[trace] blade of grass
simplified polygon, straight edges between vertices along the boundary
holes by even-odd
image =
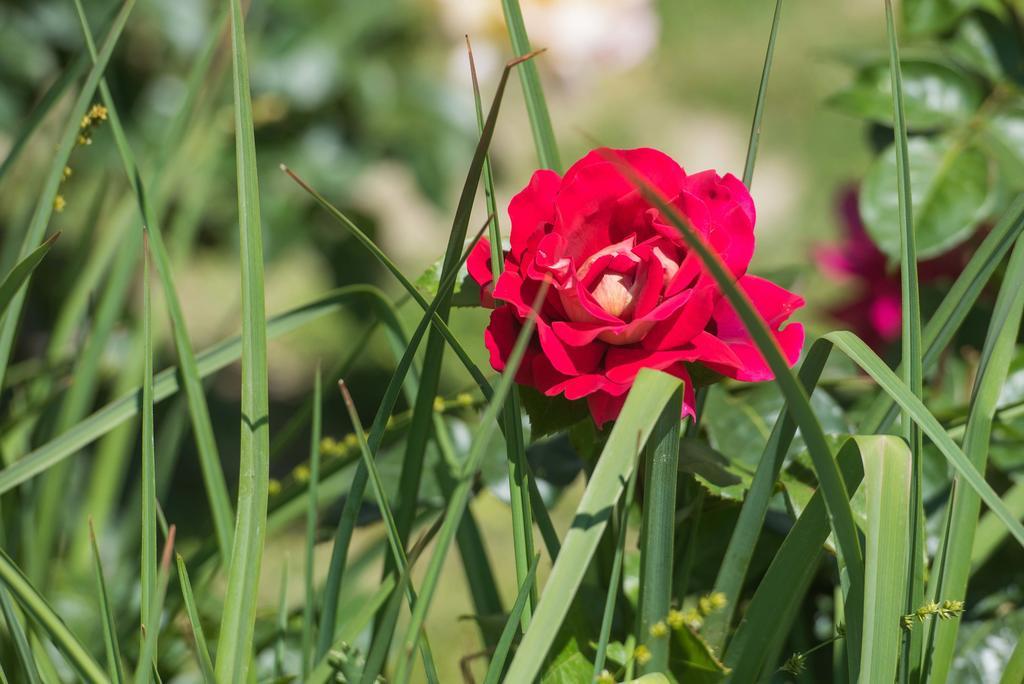
[[[638,671],[640,675],[663,672],[668,669],[669,639],[651,632],[655,624],[664,623],[670,608],[672,589],[676,511],[676,489],[679,466],[680,417],[683,404],[683,390],[680,386],[661,410],[644,450],[644,487],[643,520],[641,529],[637,641],[649,649],[650,659],[639,664]]]
[[[148,611],[154,618],[153,624],[145,631],[134,678],[135,684],[147,684],[152,681],[155,668],[157,653],[157,639],[160,629],[160,616],[162,612],[170,575],[170,562],[174,544],[175,534],[175,528],[172,524],[169,529],[160,563],[156,589],[152,597],[152,602]]]
[[[214,666],[210,657],[206,639],[184,559],[179,553],[177,559],[177,569],[183,600],[193,637],[196,656],[204,684],[215,684]]]
[[[1007,663],[999,684],[1013,684],[1016,682],[1024,681],[1024,636],[1020,636]]]
[[[536,581],[536,573],[540,557],[537,553],[531,563],[524,583],[520,585],[516,600],[506,622],[491,658],[489,666],[484,679],[484,684],[498,684],[507,659],[512,643],[521,623],[521,616],[526,607]]]
[[[515,654],[505,679],[509,682],[530,682],[536,677],[555,639],[594,554],[615,506],[637,464],[638,453],[651,435],[661,411],[679,387],[679,379],[659,372],[645,369],[638,374],[621,413],[614,425],[573,518],[573,523],[563,542],[562,549],[545,586],[532,621]]]
[[[771,29],[756,100],[743,175],[743,182],[749,189],[752,184],[752,177],[756,159],[761,131],[761,126],[767,93],[768,82],[774,55],[775,44],[781,16],[782,0],[776,0]]]
[[[105,79],[100,79],[99,90],[107,106],[110,125],[125,172],[138,204],[140,214],[148,232],[152,255],[156,264],[172,325],[172,332],[181,367],[181,376],[188,403],[202,473],[210,504],[213,522],[222,555],[230,558],[232,510],[214,436],[208,408],[197,368],[195,356],[173,280],[169,256],[165,247],[157,215],[150,201],[142,175],[121,124],[117,108]],[[75,0],[75,6],[88,50],[94,61],[97,57],[95,46],[81,0]],[[180,111],[189,112],[192,107],[187,105]]]
[[[5,313],[15,295],[49,251],[60,235],[59,231],[48,238],[38,247],[14,266],[0,284],[0,318]]]
[[[157,515],[154,414],[153,387],[153,342],[151,289],[149,278],[148,233],[144,233],[145,248],[143,254],[143,335],[144,355],[142,395],[141,502],[141,570],[140,574],[141,596],[140,605],[142,630],[147,640],[151,635],[160,631],[159,615],[151,613],[156,603],[158,565],[156,519]]]
[[[104,637],[108,669],[111,681],[120,684],[125,681],[118,634],[111,606],[100,554],[96,540],[95,530],[90,519],[89,524],[89,533],[90,541],[93,552],[97,589],[103,621]]]
[[[923,396],[923,377],[920,296],[917,273],[917,258],[916,239],[913,219],[908,146],[899,50],[891,0],[885,0],[886,25],[889,50],[889,66],[893,105],[893,120],[896,145],[897,186],[900,246],[901,307],[902,311],[901,368],[904,383],[918,399]],[[901,424],[903,435],[910,446],[914,475],[911,481],[910,542],[912,553],[907,575],[906,612],[911,612],[923,602],[926,569],[925,530],[925,516],[922,492],[924,474],[923,457],[923,441],[920,429],[905,413]],[[922,630],[911,630],[903,640],[901,681],[907,683],[917,679],[923,654]]]
[[[482,416],[460,476],[460,480],[448,503],[439,537],[424,578],[420,597],[413,608],[403,645],[398,655],[398,664],[394,680],[400,684],[407,682],[410,675],[411,657],[419,642],[424,621],[439,580],[443,564],[456,530],[467,506],[476,472],[479,468],[490,438],[496,426],[496,419],[514,382],[514,377],[536,325],[536,314],[549,289],[546,284],[539,289],[531,308],[531,313],[523,324],[494,394]]]
[[[315,615],[314,555],[318,517],[317,502],[317,488],[320,476],[320,461],[322,429],[322,381],[319,363],[315,377],[313,399],[313,414],[311,424],[310,449],[310,474],[306,526],[305,583],[305,595],[301,649],[302,659],[302,680],[308,679],[312,664]]]
[[[532,132],[540,166],[557,171],[561,169],[558,150],[546,101],[543,92],[538,70],[535,64],[529,62],[519,73]],[[520,6],[518,0],[501,0],[513,53],[521,57],[531,53],[531,48]]]
[[[357,438],[363,463],[367,470],[373,493],[381,511],[387,539],[395,566],[402,575],[407,575],[411,570],[384,487],[373,455],[370,450],[357,410],[343,379],[338,384],[347,411]],[[438,681],[435,664],[427,641],[425,637],[420,642],[420,647],[428,680],[432,682]],[[415,605],[417,598],[410,578],[405,584],[405,594],[412,609]],[[366,669],[363,675],[363,681],[373,682],[381,672]]]
[[[597,681],[604,669],[608,644],[616,605],[621,585],[622,566],[628,529],[629,512],[634,500],[635,491],[638,469],[634,467],[629,477],[624,497],[620,505],[621,511],[614,558],[610,574],[607,593],[597,647],[595,651],[593,675],[593,681]]]
[[[1019,286],[1024,280],[1024,240],[1019,240],[1011,256],[995,305],[982,351],[973,389],[963,448],[971,463],[981,473],[985,472],[994,416],[1016,349],[1016,341],[1024,309],[1024,290]],[[953,491],[949,523],[942,536],[948,549],[967,549],[973,546],[980,510],[980,499],[974,491],[955,482]],[[936,681],[945,681],[950,673],[960,619],[933,621],[930,628],[930,647],[925,653],[925,666],[922,672]],[[944,555],[937,571],[939,579],[932,601],[961,600],[965,598],[970,569],[971,557],[964,553],[951,552]]]
[[[989,511],[982,516],[978,524],[970,557],[972,575],[982,567],[1008,535],[1008,530],[996,516],[993,512]],[[1003,500],[1007,507],[1019,518],[1024,518],[1024,480],[1020,480],[1003,493]]]
[[[860,669],[865,682],[890,682],[896,679],[902,641],[901,610],[908,587],[902,580],[908,572],[911,563],[910,528],[913,469],[912,457],[907,445],[896,437],[887,436],[855,437],[863,461],[866,502],[867,525],[865,548],[865,568],[864,633]],[[854,652],[847,657],[858,657]]]
[[[90,684],[106,684],[110,681],[103,669],[92,657],[87,650],[22,573],[6,553],[0,548],[0,580],[26,611],[42,628],[81,678]]]
[[[269,434],[267,360],[267,325],[265,313],[262,236],[254,133],[243,15],[240,0],[231,0],[232,53],[240,246],[242,285],[242,409],[237,516],[221,630],[218,639],[216,671],[218,681],[240,683],[246,679],[250,662],[261,560],[265,536],[269,474]]]
[[[533,539],[533,522],[523,432],[523,425],[518,393],[514,390],[510,395],[503,412],[504,430],[508,468],[509,497],[512,511],[513,549],[517,582],[522,586],[529,571],[530,559],[534,556]],[[503,269],[502,243],[498,219],[498,210],[489,155],[485,155],[483,167],[483,183],[487,210],[491,218],[488,229],[493,283],[497,281]],[[484,117],[475,62],[469,37],[465,36],[474,98],[475,111],[479,133],[483,135]],[[534,588],[521,615],[523,631],[527,628],[535,605],[537,593]]]
[[[32,217],[24,233],[20,255],[22,260],[38,247],[54,209],[54,200],[63,177],[64,168],[78,137],[82,113],[86,110],[134,5],[134,0],[126,0],[113,21],[96,60],[71,108],[68,120],[64,126]],[[24,303],[28,284],[26,280],[12,300],[0,326],[0,386],[4,385],[3,381]]]
[[[274,674],[276,678],[281,679],[285,678],[285,653],[288,630],[288,603],[287,598],[291,560],[291,554],[285,554],[278,592],[278,606],[276,624],[276,635],[274,641]]]

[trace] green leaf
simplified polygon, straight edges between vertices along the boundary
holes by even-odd
[[[489,666],[483,684],[498,684],[514,638],[517,633],[523,611],[534,588],[536,579],[536,573],[540,555],[536,555],[531,564],[524,583],[520,585],[516,600],[506,622],[491,658]]]
[[[267,338],[259,191],[244,19],[240,0],[231,0],[232,67],[234,78],[234,102],[242,309],[241,405],[242,410],[237,517],[220,634],[218,639],[216,673],[218,681],[239,684],[247,679],[250,664],[266,523],[269,474],[269,432]]]
[[[959,17],[973,6],[980,4],[979,0],[905,0],[901,3],[903,23],[907,31],[913,34],[923,34],[938,33],[947,29],[955,24]]]
[[[215,684],[216,680],[213,666],[204,632],[184,559],[179,553],[176,558],[178,574],[182,595],[194,642],[194,646],[204,684]]]
[[[646,442],[662,409],[680,385],[677,379],[645,368],[638,376],[628,396],[624,407],[611,432],[575,514],[573,524],[566,536],[531,623],[519,646],[506,677],[509,682],[531,681],[539,672],[548,650],[555,640],[611,515],[611,511],[624,489],[636,462],[638,449]],[[592,672],[589,668],[585,677],[590,678]]]
[[[989,165],[985,156],[975,146],[964,147],[945,138],[929,139],[914,137],[908,143],[911,194],[913,198],[914,225],[919,257],[923,259],[947,251],[972,235],[988,210],[990,180]],[[897,188],[896,145],[891,145],[875,159],[864,178],[859,198],[859,209],[868,233],[879,248],[891,258],[898,258],[900,252],[899,211]]]
[[[964,121],[974,114],[984,98],[984,92],[980,83],[954,66],[940,61],[917,58],[901,60],[907,125],[910,130],[945,128]],[[892,127],[893,105],[888,61],[880,61],[861,69],[851,87],[830,97],[829,103],[845,113]]]
[[[318,363],[314,381],[313,408],[310,430],[310,476],[307,497],[305,561],[304,565],[305,597],[303,608],[303,616],[301,650],[301,670],[303,679],[308,679],[312,665],[314,644],[316,588],[314,582],[314,557],[318,517],[318,505],[317,490],[320,479],[320,466],[322,427],[322,374]]]
[[[912,464],[910,452],[905,442],[894,436],[873,436],[869,437],[854,437],[863,461],[868,523],[865,546],[865,563],[864,636],[860,656],[862,677],[871,682],[889,682],[895,680],[901,645],[901,617],[906,600],[907,585],[904,580],[910,568],[910,527]]]
[[[519,386],[519,393],[522,407],[530,420],[530,439],[532,443],[570,428],[580,422],[591,417],[585,401],[570,401],[561,395],[549,397],[531,387]]]
[[[16,265],[4,278],[0,286],[0,318],[4,314],[16,293],[44,258],[61,233],[55,233]]]

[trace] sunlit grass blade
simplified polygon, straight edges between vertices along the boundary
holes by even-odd
[[[149,235],[150,252],[156,264],[172,325],[172,331],[181,366],[181,375],[188,402],[201,467],[211,508],[212,518],[222,555],[228,559],[231,547],[231,527],[233,514],[221,466],[208,408],[196,364],[195,353],[187,330],[181,305],[174,285],[170,262],[164,243],[157,215],[124,130],[121,124],[118,110],[105,79],[100,79],[99,89],[107,106],[110,125],[126,176],[138,203],[140,213]],[[81,0],[74,0],[87,48],[95,61],[96,57],[95,46]],[[187,105],[181,111],[188,113],[192,107]]]
[[[58,232],[49,237],[38,247],[18,263],[14,267],[4,278],[0,285],[0,317],[3,316],[15,295],[49,251],[61,234]]]
[[[320,477],[320,463],[322,428],[322,375],[318,364],[315,376],[310,441],[310,478],[307,496],[308,500],[306,523],[306,538],[304,574],[305,582],[305,596],[301,647],[302,667],[302,676],[304,680],[308,678],[312,666],[315,617],[314,555],[318,517],[317,500],[317,489]]]
[[[22,573],[6,553],[0,548],[0,580],[24,609],[48,635],[54,644],[64,655],[68,663],[84,681],[90,684],[105,684],[110,681],[103,669],[93,658],[87,650]]]
[[[141,402],[141,387],[102,407],[57,437],[29,453],[0,472],[0,494],[34,477],[70,456],[129,419],[138,415]],[[310,302],[275,316],[268,321],[267,328],[268,339],[273,339],[284,335],[353,303],[365,304],[377,312],[382,320],[393,315],[388,301],[378,288],[368,285],[353,285],[330,291]],[[204,378],[234,363],[241,357],[242,341],[239,335],[215,345],[197,356],[200,377]],[[154,402],[159,402],[179,391],[178,367],[171,367],[160,372],[154,379]]]
[[[863,585],[863,555],[847,491],[823,429],[810,404],[808,396],[792,371],[768,326],[718,255],[680,212],[645,178],[614,151],[605,150],[605,156],[679,232],[688,247],[694,251],[736,312],[773,374],[807,446],[825,501],[839,551],[850,578],[846,599],[848,619],[847,638],[852,653],[860,649]],[[857,679],[857,663],[850,659],[851,679]]]
[[[538,70],[535,64],[529,62],[519,73],[523,90],[529,119],[540,166],[561,172],[561,167],[558,150],[545,97],[543,91]],[[518,0],[502,0],[506,25],[514,53],[518,56],[524,56],[532,51]]]
[[[970,556],[972,574],[978,571],[989,559],[995,551],[1005,540],[1008,534],[1008,530],[992,511],[988,511],[981,518],[978,524]],[[1003,493],[1002,499],[1009,510],[1019,519],[1024,517],[1024,480],[1018,480],[1015,484]]]
[[[638,452],[650,436],[662,410],[680,386],[678,378],[645,368],[638,374],[624,406],[611,431],[574,516],[574,523],[564,539],[561,551],[545,586],[530,626],[517,649],[505,680],[511,682],[530,682],[537,676],[589,566],[616,504],[637,464]]]
[[[8,634],[14,646],[14,650],[26,679],[29,684],[42,684],[43,680],[36,663],[36,657],[32,650],[27,634],[11,601],[6,589],[0,588],[0,606],[7,629]]]
[[[665,671],[668,666],[669,639],[652,634],[652,626],[666,620],[670,606],[672,590],[676,509],[676,495],[679,461],[680,419],[683,403],[683,390],[680,386],[661,410],[657,421],[643,451],[644,488],[643,518],[640,542],[639,608],[637,641],[648,648],[651,657],[647,662],[639,663],[638,671],[640,675]]]
[[[531,312],[522,327],[507,361],[499,383],[482,416],[459,477],[459,483],[449,499],[437,544],[427,569],[421,589],[421,593],[412,611],[404,642],[398,654],[398,664],[394,680],[402,684],[409,680],[411,664],[411,657],[421,637],[421,631],[438,583],[446,555],[469,501],[475,476],[486,451],[488,442],[496,426],[496,420],[507,396],[513,387],[515,374],[523,357],[536,325],[536,315],[549,289],[545,283],[539,290],[531,306]]]
[[[742,506],[716,577],[714,588],[726,597],[725,606],[705,618],[702,634],[713,647],[721,651],[725,644],[727,635],[767,512],[770,501],[775,493],[775,484],[796,431],[796,426],[785,407],[778,418],[762,453],[750,487],[746,493]],[[804,359],[798,374],[802,385],[810,395],[820,378],[828,355],[824,350],[812,350]]]
[[[532,504],[529,491],[530,484],[526,458],[521,411],[518,392],[513,391],[510,395],[503,413],[505,439],[509,478],[509,497],[512,511],[513,533],[513,548],[517,582],[523,586],[534,553],[533,544],[533,521]],[[490,217],[488,231],[493,282],[497,282],[503,269],[502,241],[498,218],[498,210],[489,155],[485,155],[483,170],[483,184],[487,209]],[[478,130],[483,135],[484,117],[476,67],[470,41],[467,35],[466,40]],[[535,604],[537,593],[534,587],[522,612],[522,629],[526,629]]]
[[[134,5],[134,0],[126,0],[113,21],[96,59],[69,112],[68,119],[63,128],[40,192],[35,211],[22,237],[20,258],[24,258],[38,247],[54,210],[54,201],[61,183],[65,166],[78,137],[81,118],[93,97],[98,84]],[[17,328],[25,298],[27,285],[27,280],[14,296],[0,327],[0,386],[3,386],[3,380],[12,349]],[[16,239],[12,233],[8,239]]]
[[[484,684],[498,684],[515,636],[520,626],[522,614],[534,589],[536,578],[536,573],[540,557],[539,554],[534,556],[527,573],[524,583],[520,585],[516,600],[507,619],[493,653],[484,680]]]
[[[251,655],[261,561],[265,537],[269,475],[269,439],[267,343],[267,325],[265,311],[262,235],[252,109],[243,16],[240,0],[231,0],[232,51],[240,253],[242,280],[242,408],[237,517],[221,628],[218,640],[216,670],[218,681],[238,683],[246,680]]]
[[[157,654],[157,642],[160,629],[160,616],[163,611],[163,607],[170,576],[170,563],[174,545],[175,535],[175,528],[172,524],[168,531],[156,581],[156,589],[151,598],[151,604],[148,612],[154,619],[152,624],[145,630],[134,677],[135,684],[147,684],[153,680]]]
[[[111,681],[119,684],[125,680],[118,633],[115,623],[100,554],[97,545],[95,531],[90,519],[89,526],[89,533],[91,546],[93,551],[97,590],[103,622],[104,634],[104,644],[106,651],[108,670]]]
[[[905,604],[907,585],[904,581],[910,566],[910,538],[912,459],[907,445],[898,438],[889,436],[855,437],[863,461],[867,525],[865,547],[865,562],[864,637],[860,657],[863,682],[890,682],[895,679],[901,651],[901,606]],[[854,652],[847,657],[859,657]]]
[[[154,412],[153,385],[153,342],[151,288],[149,280],[148,238],[143,255],[143,335],[144,357],[142,393],[141,504],[141,537],[140,548],[141,558],[140,573],[141,595],[140,608],[143,633],[159,632],[159,614],[154,615],[150,612],[155,604],[155,595],[157,591],[157,576],[159,572],[157,556],[157,513]]]
[[[781,16],[782,0],[776,0],[771,29],[758,90],[742,179],[744,184],[750,189],[759,143],[764,109],[767,93],[767,88],[774,55],[775,45]]]
[[[923,376],[920,295],[917,272],[917,254],[915,230],[913,219],[907,131],[906,127],[900,58],[892,2],[885,0],[886,25],[889,49],[889,66],[893,105],[893,117],[896,157],[898,210],[900,238],[900,261],[902,332],[901,336],[902,380],[917,398],[923,397]],[[910,544],[912,551],[907,577],[906,612],[911,612],[923,601],[925,584],[925,515],[922,491],[924,475],[922,434],[919,427],[904,414],[901,426],[903,435],[910,446],[914,475],[911,481]],[[917,675],[922,659],[922,630],[912,630],[903,641],[901,681],[908,682]]]
[[[382,515],[386,535],[395,566],[402,575],[410,573],[410,567],[388,498],[373,455],[367,442],[357,410],[343,379],[338,385],[358,441],[363,464],[366,468],[374,495]],[[437,682],[436,668],[425,636],[420,642],[420,646],[428,679]],[[411,609],[416,605],[416,593],[410,580],[405,583],[405,590]],[[380,672],[368,669],[364,673],[364,680],[373,681]]]
[[[630,475],[624,496],[620,504],[619,525],[614,557],[610,574],[603,615],[594,659],[593,680],[597,681],[605,667],[606,656],[616,605],[620,592],[623,560],[626,550],[626,538],[628,531],[629,512],[633,504],[635,492],[638,469],[634,467]]]
[[[1016,351],[1016,342],[1024,309],[1024,290],[1019,286],[1024,280],[1024,240],[1019,240],[1011,256],[991,317],[974,384],[965,436],[962,443],[964,452],[978,471],[984,474],[988,458],[993,421],[1003,387]],[[971,560],[968,554],[953,551],[972,547],[979,518],[980,502],[978,494],[955,481],[950,505],[951,509],[948,528],[944,530],[944,542],[951,551],[942,558],[941,566],[935,570],[941,579],[931,600],[938,602],[965,599]],[[945,681],[949,674],[955,650],[959,619],[933,621],[930,631],[933,637],[925,655],[924,673],[938,681]]]
[[[215,684],[214,667],[210,656],[208,647],[184,558],[178,553],[177,558],[177,571],[183,599],[193,638],[195,651],[204,684]]]

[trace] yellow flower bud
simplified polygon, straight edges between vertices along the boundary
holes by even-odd
[[[649,649],[646,645],[638,645],[634,651],[634,657],[637,663],[641,665],[645,665],[652,659],[652,655]]]

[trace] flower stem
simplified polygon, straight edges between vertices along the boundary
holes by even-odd
[[[663,630],[655,630],[656,635],[652,635],[652,627],[664,621],[670,609],[673,569],[673,545],[682,399],[681,387],[664,408],[645,447],[643,455],[644,498],[640,550],[641,554],[638,632],[638,642],[649,650],[650,658],[639,664],[639,674],[667,671],[668,665],[669,639]]]

